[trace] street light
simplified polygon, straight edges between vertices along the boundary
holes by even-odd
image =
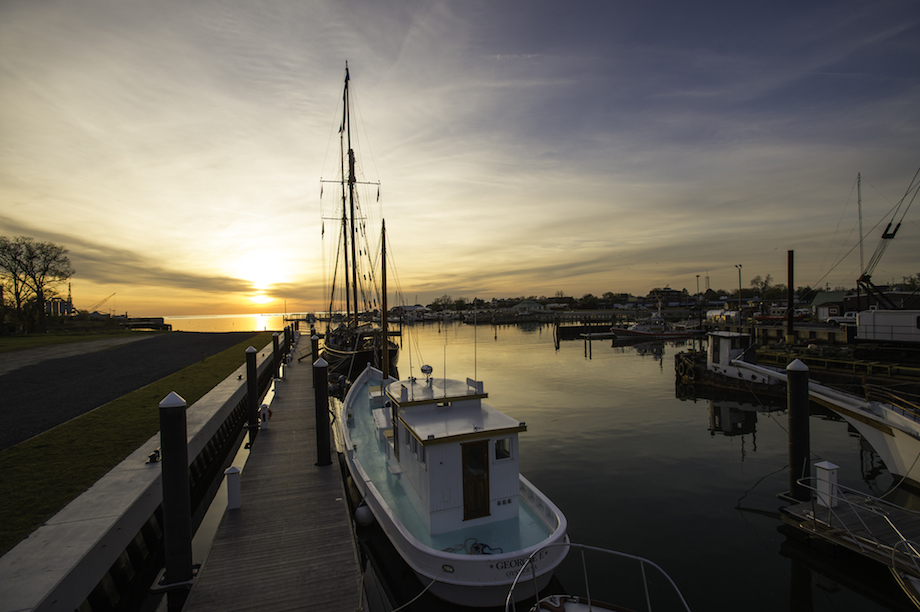
[[[739,280],[739,326],[742,322],[741,312],[742,310],[742,278],[741,274],[742,270],[742,264],[735,264],[735,266],[738,270]]]

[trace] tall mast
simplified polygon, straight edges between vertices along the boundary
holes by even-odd
[[[858,206],[859,228],[860,261],[860,275],[865,271],[863,249],[863,224],[862,217],[861,194],[861,173],[858,173],[857,179],[858,197]]]
[[[384,378],[390,376],[388,340],[388,322],[387,317],[388,313],[387,292],[386,250],[386,241],[385,220],[382,220],[382,236],[381,240],[382,246],[382,301],[381,306],[382,310],[381,315],[382,354],[381,358],[382,370]]]
[[[348,147],[348,204],[351,241],[352,269],[352,295],[354,302],[354,320],[356,328],[358,324],[358,302],[355,236],[355,226],[354,222],[355,210],[354,198],[355,178],[355,158],[351,143],[350,132],[350,117],[348,85],[350,79],[346,61],[346,68],[344,98],[345,128]]]
[[[346,322],[351,319],[351,295],[350,282],[348,273],[349,267],[349,247],[347,213],[347,205],[345,185],[347,178],[344,157],[345,146],[344,143],[344,134],[347,117],[347,113],[343,110],[343,121],[339,132],[340,136],[340,151],[342,194],[342,232],[344,263],[345,294],[346,304]],[[343,107],[347,109],[347,62],[346,65],[346,79],[345,92],[343,95]]]

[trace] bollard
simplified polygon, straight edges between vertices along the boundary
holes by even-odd
[[[190,588],[193,576],[192,557],[192,538],[186,412],[187,405],[184,399],[172,391],[159,405],[163,507],[163,521],[165,560],[165,572],[162,587],[185,585]],[[179,591],[170,590],[168,604],[171,610],[183,602],[187,592],[183,589]]]
[[[808,501],[812,498],[809,489],[798,483],[798,479],[811,476],[810,461],[809,389],[808,384],[809,377],[807,365],[797,359],[787,365],[787,394],[789,449],[789,471],[790,497],[800,501]]]
[[[324,359],[320,358],[314,362],[314,382],[317,456],[316,466],[326,466],[331,464],[331,453],[328,392],[328,364]]]
[[[228,510],[240,509],[241,505],[241,494],[240,477],[241,471],[237,466],[232,466],[223,472],[226,478],[227,494],[227,506]]]
[[[261,421],[260,425],[260,429],[264,430],[268,429],[268,422],[270,418],[270,410],[268,404],[263,403],[260,408],[260,417]]]

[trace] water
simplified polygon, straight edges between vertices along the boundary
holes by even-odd
[[[794,575],[801,577],[801,566],[783,554],[790,546],[780,528],[778,494],[789,489],[787,419],[783,406],[746,394],[713,400],[684,401],[676,398],[672,356],[690,345],[660,344],[656,346],[614,347],[611,341],[592,341],[590,352],[583,341],[564,341],[556,349],[550,327],[489,327],[451,323],[418,325],[405,330],[399,364],[400,376],[419,375],[423,362],[434,367],[434,376],[483,379],[491,405],[528,424],[520,439],[520,471],[555,502],[567,516],[571,541],[618,550],[652,559],[672,576],[693,610],[763,610],[868,611],[892,609],[856,592],[856,583],[840,577],[806,572],[805,589],[790,595]],[[814,412],[810,421],[812,461],[828,460],[840,466],[838,477],[841,485],[880,494],[892,484],[891,476],[842,421]],[[881,572],[874,585],[894,598],[899,595],[896,584]],[[852,560],[831,561],[830,568],[836,572],[854,564]]]

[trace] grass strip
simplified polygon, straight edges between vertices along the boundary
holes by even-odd
[[[207,393],[245,362],[245,349],[250,345],[260,349],[271,341],[272,332],[263,332],[227,349],[8,449],[0,452],[0,548],[0,555],[5,553],[93,484],[159,431],[159,404],[172,390],[180,395],[191,405]]]

